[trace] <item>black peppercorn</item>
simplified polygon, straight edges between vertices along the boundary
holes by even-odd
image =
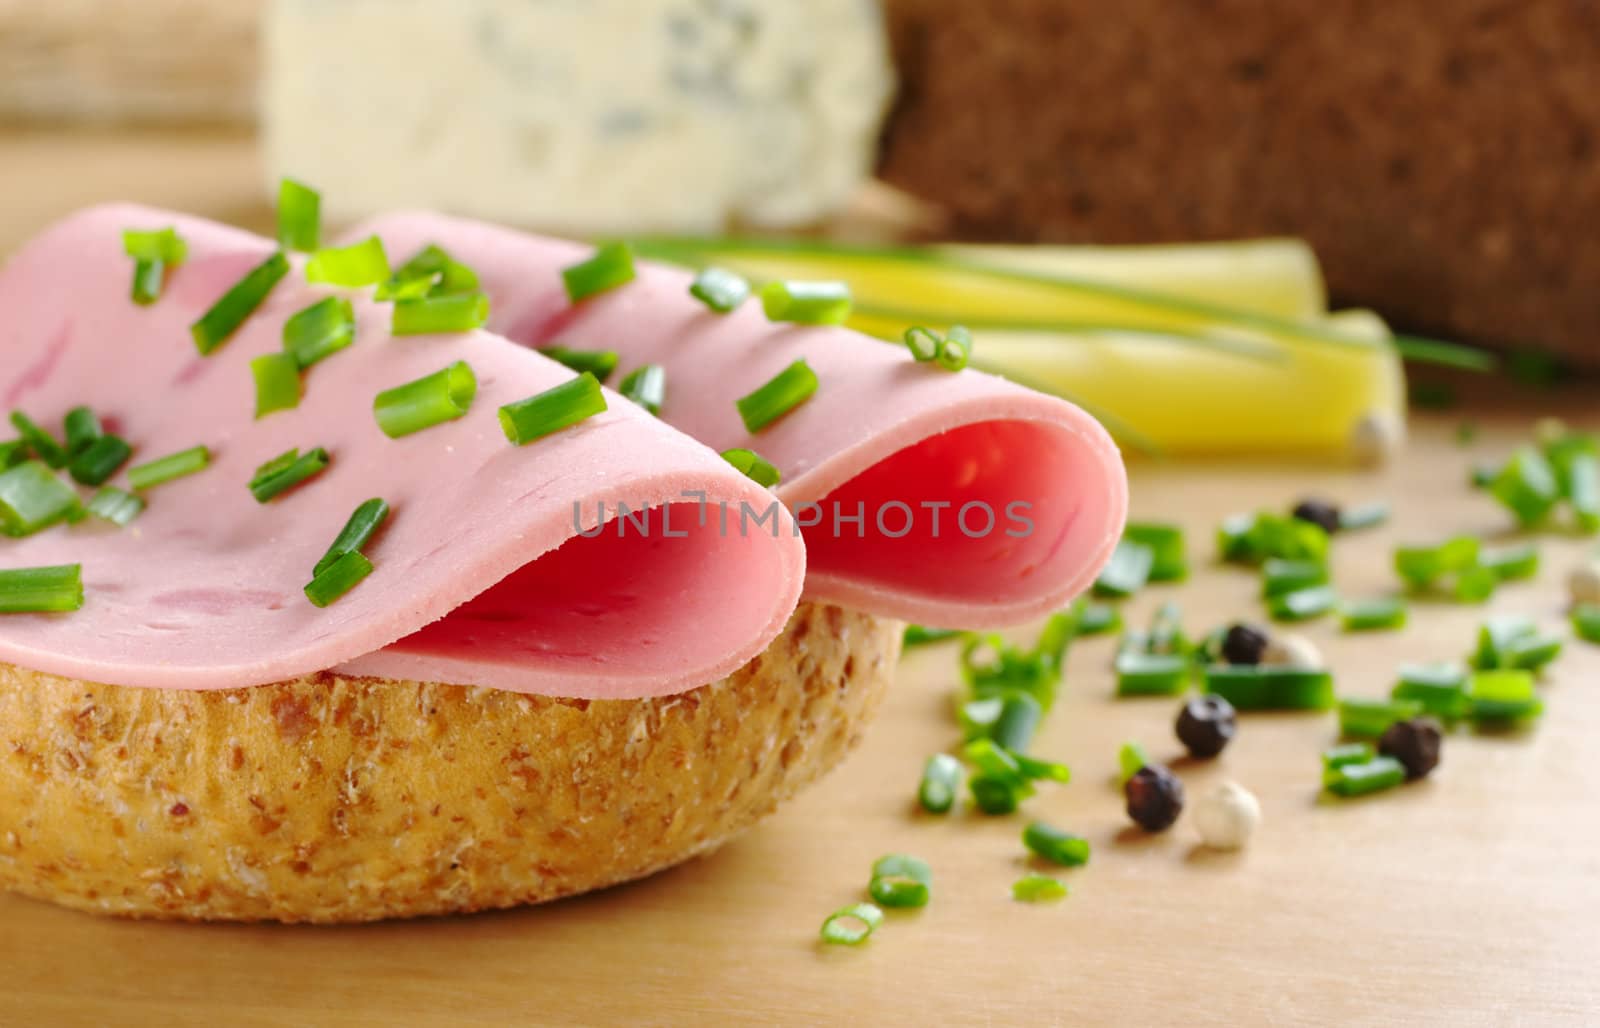
[[[1249,624],[1240,623],[1230,626],[1224,636],[1221,647],[1221,655],[1229,664],[1240,665],[1255,665],[1260,663],[1264,652],[1268,644],[1268,636],[1264,631]]]
[[[1314,498],[1308,498],[1296,505],[1291,513],[1294,518],[1318,525],[1330,534],[1338,532],[1341,526],[1341,512],[1338,506],[1330,502]]]
[[[1124,787],[1127,813],[1131,819],[1147,831],[1156,832],[1165,830],[1178,820],[1184,805],[1184,788],[1180,779],[1164,766],[1151,764],[1142,768],[1128,779]]]
[[[1381,754],[1398,760],[1405,768],[1408,779],[1415,780],[1427,776],[1440,762],[1442,734],[1439,724],[1432,718],[1420,717],[1393,723],[1381,736],[1378,748]]]
[[[1225,698],[1215,695],[1190,697],[1181,708],[1175,727],[1177,736],[1193,757],[1210,758],[1219,754],[1231,740],[1237,729],[1236,711]]]

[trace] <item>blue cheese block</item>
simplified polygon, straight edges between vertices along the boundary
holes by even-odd
[[[732,219],[769,226],[811,222],[845,205],[872,170],[881,120],[894,87],[880,10],[872,0],[332,0],[272,0],[264,24],[263,132],[269,183],[287,174],[322,189],[327,211],[346,218],[415,205],[571,233],[719,231]]]

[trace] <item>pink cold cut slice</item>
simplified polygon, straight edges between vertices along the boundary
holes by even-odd
[[[971,369],[957,374],[913,362],[905,351],[842,328],[772,325],[753,299],[731,314],[715,314],[690,295],[688,272],[641,262],[636,281],[573,306],[566,297],[560,269],[590,255],[590,247],[430,213],[403,213],[381,217],[352,231],[350,239],[379,234],[398,260],[433,242],[475,269],[492,299],[490,328],[524,345],[618,350],[622,373],[651,362],[667,368],[667,398],[660,417],[714,449],[752,447],[784,474],[777,493],[795,510],[808,545],[807,597],[924,623],[969,628],[1009,624],[1051,611],[1084,589],[1111,554],[1125,519],[1128,487],[1119,453],[1102,426],[1076,406]],[[802,356],[821,381],[814,398],[753,436],[736,412],[735,401]]]
[[[297,266],[235,336],[211,357],[198,357],[187,326],[273,247],[258,237],[170,212],[114,205],[84,211],[47,230],[0,271],[0,400],[57,429],[69,408],[87,403],[136,446],[135,463],[204,443],[214,452],[209,469],[151,490],[147,512],[123,531],[90,520],[0,544],[0,568],[82,563],[87,601],[76,614],[0,616],[0,662],[117,685],[195,689],[252,686],[323,670],[589,698],[631,698],[679,692],[722,677],[760,653],[782,629],[801,595],[804,547],[785,514],[758,532],[723,531],[696,498],[758,508],[774,499],[701,445],[610,394],[608,412],[521,448],[506,441],[495,410],[572,378],[568,369],[486,332],[395,338],[389,334],[390,308],[351,294],[359,318],[355,344],[308,370],[301,406],[254,421],[250,359],[280,349],[284,320],[331,290],[307,285]],[[459,359],[475,369],[480,388],[468,416],[398,440],[382,435],[371,412],[375,393],[433,372]],[[301,595],[314,565],[354,507],[373,495],[387,499],[394,514],[366,551],[377,570],[344,598],[320,611]],[[175,225],[190,247],[157,304],[139,308],[128,299],[132,262],[122,253],[121,230]],[[333,454],[328,472],[265,506],[246,489],[256,466],[286,450],[317,446]],[[618,502],[650,513],[616,519]]]

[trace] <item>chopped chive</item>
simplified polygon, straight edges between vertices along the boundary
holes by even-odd
[[[103,427],[97,415],[87,406],[80,406],[72,409],[65,415],[64,424],[65,448],[69,458],[80,453],[88,446],[103,435]]]
[[[1026,826],[1022,834],[1022,841],[1028,850],[1040,857],[1062,866],[1082,866],[1088,863],[1090,855],[1090,843],[1086,838],[1060,830],[1043,822],[1035,821]]]
[[[456,260],[447,252],[435,244],[429,244],[399,267],[388,281],[379,285],[374,298],[381,300],[412,298],[428,295],[446,295],[477,291],[480,287],[479,277],[472,268]]]
[[[80,564],[8,569],[0,570],[0,613],[61,613],[75,611],[82,607],[84,596]]]
[[[298,407],[301,397],[301,385],[299,364],[291,354],[279,352],[262,355],[251,360],[250,365],[255,387],[255,418],[259,419],[273,412]]]
[[[929,329],[919,326],[906,329],[904,341],[913,358],[919,362],[932,362],[938,357],[941,343],[940,337]]]
[[[1297,621],[1313,619],[1328,613],[1337,607],[1339,600],[1336,591],[1330,586],[1318,586],[1291,591],[1271,598],[1268,604],[1270,614],[1277,621]]]
[[[1377,756],[1363,762],[1343,764],[1325,771],[1323,784],[1326,790],[1341,797],[1350,798],[1366,795],[1394,787],[1406,780],[1405,766],[1392,757]]]
[[[1412,719],[1424,711],[1419,701],[1404,699],[1394,700],[1344,699],[1338,702],[1339,723],[1342,735],[1353,738],[1378,738],[1394,722]]]
[[[360,287],[377,285],[389,279],[391,274],[390,265],[381,240],[375,235],[360,242],[343,247],[323,248],[315,251],[306,264],[305,273],[307,282],[328,284],[343,287]]]
[[[1188,567],[1183,529],[1175,524],[1148,522],[1129,522],[1124,529],[1123,538],[1132,542],[1149,547],[1152,551],[1153,558],[1148,581],[1155,582],[1179,581],[1187,577]]]
[[[1124,539],[1118,543],[1109,561],[1100,572],[1093,586],[1093,593],[1098,596],[1123,598],[1131,596],[1145,587],[1154,564],[1155,556],[1151,547]]]
[[[1043,716],[1042,706],[1032,695],[1020,692],[1004,697],[1001,709],[990,736],[996,744],[1011,752],[1019,754],[1027,750]]]
[[[589,350],[575,349],[559,346],[551,346],[538,350],[542,354],[576,372],[590,372],[602,385],[615,370],[619,361],[618,352],[611,350]]]
[[[924,767],[918,790],[918,799],[922,809],[930,813],[941,814],[947,813],[952,809],[963,778],[963,770],[960,761],[949,754],[939,753],[930,757]]]
[[[828,916],[823,923],[820,932],[821,941],[830,944],[857,945],[865,941],[882,922],[884,914],[880,908],[869,903],[857,903],[840,909]]]
[[[1396,630],[1404,627],[1407,621],[1407,609],[1404,601],[1398,598],[1389,597],[1346,602],[1340,609],[1341,623],[1344,631]]]
[[[1004,699],[1000,695],[967,701],[957,708],[957,719],[963,733],[964,742],[978,738],[992,738],[994,730],[1004,706]]]
[[[134,489],[142,491],[200,471],[210,464],[210,452],[203,444],[130,468],[127,478]]]
[[[1514,642],[1537,635],[1537,627],[1529,618],[1518,616],[1503,616],[1489,618],[1480,626],[1476,648],[1468,661],[1474,668],[1482,670],[1508,666],[1504,659]]]
[[[21,436],[22,440],[35,455],[51,468],[59,469],[67,463],[69,453],[50,432],[39,425],[21,411],[13,411],[10,415],[10,420]]]
[[[932,881],[931,869],[926,862],[913,856],[902,854],[890,854],[874,862],[868,892],[880,906],[890,908],[913,908],[925,906],[929,898]]]
[[[1386,522],[1390,515],[1390,506],[1381,502],[1373,502],[1356,507],[1341,510],[1339,518],[1339,527],[1341,531],[1354,531],[1376,527]]]
[[[1573,456],[1567,468],[1567,486],[1566,491],[1578,529],[1591,534],[1600,530],[1600,459],[1593,454],[1583,453]]]
[[[255,311],[289,270],[290,265],[284,253],[274,252],[251,270],[211,306],[191,327],[191,335],[200,354],[207,357],[224,344]]]
[[[1481,603],[1486,601],[1492,596],[1500,581],[1496,572],[1480,565],[1462,570],[1457,576],[1451,592],[1457,601],[1467,603]]]
[[[1123,625],[1122,615],[1117,607],[1107,603],[1095,603],[1080,599],[1074,608],[1074,635],[1086,637],[1120,630]]]
[[[1575,634],[1586,642],[1600,644],[1600,605],[1588,604],[1579,604],[1572,610],[1571,619]]]
[[[620,241],[599,245],[590,258],[562,269],[562,278],[571,303],[576,303],[595,295],[621,286],[635,279],[634,255],[631,246]]]
[[[313,578],[304,588],[305,595],[312,604],[320,608],[325,608],[346,594],[372,572],[374,565],[359,551],[350,551],[342,555]]]
[[[598,380],[591,373],[583,372],[575,378],[529,398],[499,408],[499,418],[506,437],[514,444],[520,446],[579,423],[608,409]]]
[[[1326,565],[1316,561],[1270,558],[1263,564],[1263,598],[1269,599],[1304,589],[1327,584],[1329,580],[1329,573]]]
[[[1140,770],[1151,763],[1148,753],[1138,742],[1129,741],[1122,744],[1118,753],[1119,775],[1120,784],[1124,784]]]
[[[89,513],[104,520],[109,521],[121,527],[125,527],[138,517],[146,507],[143,498],[110,486],[99,489],[89,501],[86,508]]]
[[[0,532],[11,537],[29,536],[64,521],[77,520],[81,515],[82,507],[76,491],[54,474],[48,466],[38,460],[28,460],[0,473]]]
[[[286,176],[280,180],[277,207],[277,239],[284,249],[310,253],[317,250],[320,244],[320,194],[315,190]]]
[[[977,738],[964,745],[963,753],[982,773],[1024,784],[1027,780],[1022,772],[1014,754],[998,745],[991,738]]]
[[[846,283],[835,281],[813,282],[789,281],[772,281],[763,286],[759,293],[764,311],[769,321],[811,325],[834,325],[843,323],[849,316],[852,305],[850,290]]]
[[[912,624],[907,626],[904,632],[902,641],[903,647],[908,648],[949,640],[962,634],[959,630],[931,628],[919,625]]]
[[[781,473],[777,468],[754,451],[742,448],[734,448],[720,452],[720,456],[748,478],[765,488],[771,488],[781,481]]]
[[[1321,754],[1323,769],[1327,771],[1354,764],[1365,763],[1377,755],[1372,744],[1365,742],[1350,742],[1336,745],[1325,750]]]
[[[1418,702],[1424,711],[1447,722],[1453,722],[1466,714],[1468,706],[1466,691],[1468,680],[1467,672],[1458,665],[1444,664],[1422,664],[1401,666],[1398,682],[1391,691],[1391,699]]]
[[[1326,562],[1330,539],[1325,529],[1313,522],[1266,512],[1235,515],[1224,520],[1218,530],[1219,553],[1225,562],[1256,564],[1270,558]]]
[[[1332,675],[1327,670],[1263,665],[1213,665],[1206,668],[1204,674],[1205,691],[1222,697],[1238,710],[1324,710],[1333,706],[1335,701]]]
[[[719,313],[728,313],[740,306],[748,297],[751,291],[749,284],[744,278],[732,272],[719,268],[711,267],[701,270],[691,284],[689,292],[713,311]]]
[[[19,439],[0,443],[0,471],[6,470],[17,465],[27,458],[29,453],[29,447],[23,440]]]
[[[1461,536],[1434,547],[1401,546],[1394,551],[1394,565],[1399,575],[1412,589],[1427,589],[1443,576],[1464,571],[1476,566],[1479,560],[1480,544],[1475,537]]]
[[[1155,654],[1140,652],[1124,652],[1117,655],[1114,666],[1117,678],[1117,696],[1174,696],[1186,690],[1189,681],[1190,663],[1186,656],[1171,654]]]
[[[1478,724],[1488,726],[1513,725],[1536,719],[1542,712],[1544,706],[1535,693],[1533,672],[1526,670],[1500,669],[1475,672],[1470,678],[1468,688],[1468,715]]]
[[[968,780],[968,787],[976,807],[984,814],[998,816],[1013,813],[1027,793],[1017,782],[1010,779],[981,772]]]
[[[1012,897],[1019,902],[1035,903],[1059,901],[1068,895],[1067,885],[1052,877],[1041,873],[1031,873],[1012,883]]]
[[[1481,567],[1492,572],[1499,581],[1521,580],[1536,577],[1540,567],[1539,550],[1534,543],[1517,545],[1481,550],[1479,561]]]
[[[1516,452],[1489,485],[1490,492],[1517,517],[1520,524],[1530,526],[1543,520],[1561,497],[1555,473],[1545,456],[1533,447],[1524,447]]]
[[[172,226],[156,230],[124,230],[122,234],[124,252],[133,259],[154,261],[172,267],[182,264],[187,258],[187,244]]]
[[[258,503],[264,504],[287,491],[322,473],[330,462],[330,456],[324,448],[317,447],[302,455],[297,449],[288,451],[258,468],[248,485],[251,492]]]
[[[654,415],[658,415],[665,400],[665,382],[666,374],[663,365],[648,364],[637,368],[624,377],[619,388],[622,395]]]
[[[936,360],[941,367],[953,372],[962,370],[968,366],[973,346],[973,340],[969,330],[956,324],[950,328],[945,338],[941,341]]]
[[[361,551],[389,516],[390,507],[382,498],[373,498],[364,502],[356,508],[327,551],[314,567],[313,578],[321,574],[346,554]]]
[[[1012,755],[1023,777],[1030,782],[1042,780],[1065,784],[1071,780],[1071,770],[1063,763],[1032,757],[1023,753],[1013,753]]]
[[[292,358],[299,369],[303,370],[352,345],[356,324],[352,303],[346,298],[332,295],[299,311],[286,320],[283,329],[283,348]]]
[[[736,401],[736,406],[746,428],[752,434],[757,433],[792,411],[810,398],[818,389],[818,379],[803,357],[792,363],[760,387]]]
[[[392,440],[465,416],[476,396],[477,381],[472,369],[464,362],[459,361],[430,375],[381,392],[375,397],[373,407],[375,418],[381,430]]]
[[[148,306],[158,301],[164,285],[166,267],[160,260],[141,258],[135,261],[130,291],[130,297],[133,302],[141,306]]]
[[[101,435],[91,442],[70,461],[69,472],[74,480],[86,486],[99,486],[109,479],[132,455],[132,448],[126,441],[115,435]]]
[[[432,294],[421,297],[399,299],[394,303],[391,324],[391,332],[397,336],[464,332],[479,328],[487,323],[490,309],[488,296],[483,291],[451,294]]]

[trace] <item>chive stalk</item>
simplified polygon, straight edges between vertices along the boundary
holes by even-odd
[[[843,323],[850,315],[852,304],[849,287],[843,282],[834,281],[814,282],[786,281],[772,281],[763,286],[759,294],[765,314],[770,321],[809,325],[835,325]]]
[[[626,243],[613,242],[600,245],[588,259],[562,269],[562,277],[570,301],[575,304],[594,295],[614,289],[634,280],[635,273],[633,249]]]
[[[129,481],[133,488],[142,491],[199,472],[210,464],[210,451],[203,444],[131,468],[128,473]]]
[[[490,311],[488,295],[482,292],[436,294],[396,300],[393,306],[391,332],[397,336],[464,332],[480,328],[487,323]]]
[[[502,406],[499,410],[501,426],[508,440],[520,446],[580,423],[606,410],[607,406],[599,381],[591,373],[583,372],[575,378],[526,399]]]
[[[1093,586],[1093,591],[1096,596],[1123,598],[1131,596],[1145,587],[1154,566],[1155,555],[1151,547],[1125,539],[1118,543],[1109,561],[1099,574]]]
[[[292,449],[260,466],[248,484],[249,489],[258,503],[264,504],[325,471],[330,462],[330,456],[324,448],[318,447],[303,454],[297,449]]]
[[[132,448],[126,441],[115,435],[100,435],[87,445],[73,457],[68,469],[73,479],[79,483],[88,486],[101,486],[132,456]]]
[[[117,488],[108,486],[98,490],[86,505],[87,513],[125,528],[145,510],[145,501],[140,497]]]
[[[376,532],[386,520],[390,512],[389,505],[382,498],[373,498],[364,502],[355,509],[327,551],[314,567],[313,577],[320,575],[346,554],[363,550]]]
[[[665,400],[665,390],[666,374],[663,365],[649,364],[640,367],[629,373],[621,382],[619,390],[624,397],[637,404],[654,415],[659,415]]]
[[[1345,602],[1340,608],[1341,626],[1345,632],[1384,630],[1396,630],[1404,627],[1407,620],[1407,609],[1404,601],[1396,597],[1388,597]]]
[[[615,370],[619,361],[619,354],[613,350],[592,350],[574,349],[561,346],[552,346],[539,349],[540,353],[576,372],[588,372],[603,384]]]
[[[918,800],[923,810],[936,814],[948,813],[953,807],[963,776],[962,766],[958,758],[940,752],[930,757],[924,767],[918,791]]]
[[[312,604],[323,609],[341,598],[369,575],[373,569],[372,563],[359,551],[350,551],[342,555],[316,575],[304,588],[305,595]]]
[[[430,375],[381,392],[373,399],[374,416],[381,430],[391,439],[397,439],[466,415],[476,395],[477,381],[472,369],[464,362],[459,361]]]
[[[189,328],[198,352],[203,356],[209,356],[225,343],[256,310],[290,269],[288,258],[281,252],[274,252],[255,267],[225,293]]]
[[[306,264],[305,273],[307,282],[354,288],[378,285],[391,277],[390,265],[380,237],[372,236],[364,240],[344,247],[324,248],[315,251]]]
[[[737,400],[736,407],[748,431],[754,435],[786,415],[811,398],[818,388],[818,379],[803,357],[792,363],[757,389]]]
[[[456,260],[442,248],[434,244],[428,244],[398,268],[387,282],[380,284],[375,294],[377,300],[390,300],[431,295],[438,296],[474,292],[480,289],[480,278],[472,268]]]
[[[914,360],[921,362],[932,362],[938,357],[941,340],[937,334],[925,327],[917,326],[905,330],[904,341]]]
[[[0,570],[0,614],[25,613],[66,613],[82,608],[84,597],[80,564],[55,566],[18,568]]]
[[[351,345],[354,339],[355,319],[353,307],[349,299],[335,296],[323,299],[299,311],[286,320],[283,329],[283,346],[285,353],[291,356],[298,369],[304,370]]]
[[[1082,866],[1088,863],[1090,855],[1090,842],[1085,838],[1056,828],[1043,822],[1035,821],[1026,826],[1022,834],[1022,840],[1027,849],[1039,857],[1062,866]]]
[[[750,285],[743,277],[724,269],[709,267],[699,272],[689,287],[690,294],[703,303],[711,310],[718,313],[728,313],[740,306],[749,296],[751,291]]]
[[[43,461],[27,460],[0,473],[0,533],[13,537],[28,536],[65,521],[77,520],[82,515],[82,506],[75,489],[63,482]]]
[[[821,941],[830,944],[858,945],[865,941],[882,922],[884,914],[880,908],[870,903],[857,903],[837,910],[826,918],[820,930]]]
[[[320,244],[320,194],[315,190],[286,176],[280,180],[277,207],[277,239],[284,249],[310,253],[317,250]]]
[[[1414,718],[1423,712],[1423,705],[1418,701],[1405,699],[1377,700],[1349,698],[1338,701],[1338,711],[1341,734],[1350,738],[1379,738],[1392,723]]]
[[[1177,524],[1149,522],[1129,522],[1123,532],[1123,539],[1151,548],[1152,553],[1152,563],[1148,578],[1149,582],[1164,582],[1184,580],[1188,573],[1184,530]]]
[[[1040,873],[1031,873],[1014,882],[1012,886],[1012,894],[1015,901],[1033,903],[1060,901],[1068,895],[1068,888],[1064,883],[1048,875]]]
[[[1332,676],[1327,670],[1257,665],[1213,665],[1206,667],[1203,678],[1205,691],[1222,697],[1238,710],[1324,710],[1333,707],[1335,700]]]
[[[93,410],[85,406],[80,406],[69,410],[64,419],[65,450],[69,458],[76,456],[104,434],[102,424]]]
[[[50,432],[39,425],[21,411],[13,411],[10,415],[10,420],[21,436],[21,440],[32,452],[50,468],[57,469],[65,466],[69,457],[68,451]]]
[[[278,352],[259,356],[251,360],[250,367],[255,389],[255,418],[260,419],[273,412],[296,408],[301,400],[300,366],[294,356],[288,353]]]
[[[721,452],[720,456],[741,473],[764,488],[772,488],[781,481],[781,473],[779,469],[756,452],[746,448],[733,448]]]
[[[962,326],[956,325],[950,328],[940,344],[935,361],[946,370],[956,372],[965,369],[969,364],[973,347],[973,339],[969,330]]]
[[[1269,613],[1276,621],[1301,621],[1319,617],[1335,609],[1340,601],[1333,587],[1323,585],[1296,590],[1272,597],[1268,604]]]

